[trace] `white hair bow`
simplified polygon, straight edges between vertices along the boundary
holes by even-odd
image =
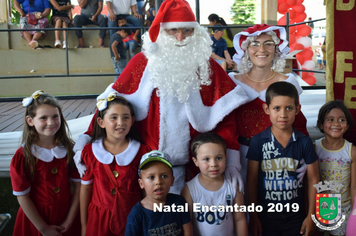
[[[27,107],[31,104],[33,100],[37,98],[43,94],[45,93],[41,90],[38,90],[34,92],[30,97],[24,98],[22,102],[23,106],[23,107]]]
[[[109,102],[115,99],[119,94],[115,91],[114,92],[110,92],[106,97],[107,98],[102,98],[98,99],[97,103],[96,105],[99,111],[101,111],[107,108],[107,102]]]

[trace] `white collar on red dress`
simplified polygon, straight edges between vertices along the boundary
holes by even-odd
[[[33,145],[32,144],[31,149],[32,154],[40,160],[44,161],[45,162],[51,162],[54,158],[55,157],[57,159],[61,159],[65,157],[67,153],[67,150],[64,146],[60,145],[55,147],[51,149],[44,148],[37,145]]]
[[[109,152],[104,148],[103,144],[102,139],[99,139],[92,143],[92,150],[95,157],[100,163],[105,164],[110,164],[114,161],[113,160],[115,156],[116,163],[121,166],[125,166],[129,165],[136,156],[138,152],[140,147],[140,143],[137,141],[133,140],[129,140],[129,144],[127,148],[121,153],[114,155]]]

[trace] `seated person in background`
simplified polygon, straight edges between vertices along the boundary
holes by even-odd
[[[170,235],[189,236],[193,235],[191,221],[189,212],[185,211],[181,212],[174,211],[166,212],[162,211],[163,207],[182,207],[185,205],[185,201],[183,197],[175,194],[169,193],[170,188],[173,184],[174,180],[173,171],[170,157],[167,154],[160,151],[154,150],[142,156],[138,170],[139,180],[138,180],[140,187],[145,193],[145,197],[133,207],[128,217],[125,232],[125,236],[138,236],[161,235]]]
[[[108,21],[107,16],[101,14],[103,7],[103,0],[78,0],[79,5],[81,8],[81,13],[80,15],[76,15],[74,19],[74,26],[77,27],[83,27],[81,26],[86,25],[93,24],[102,27],[107,27]],[[79,42],[78,46],[75,48],[84,48],[84,45],[83,34],[82,30],[77,30],[76,32]],[[99,43],[99,47],[105,47],[104,42],[104,41],[106,34],[106,29],[101,29],[99,35],[100,36]]]
[[[232,32],[231,29],[226,27],[226,28],[224,31],[224,35],[222,36],[225,40],[227,44],[227,49],[232,59],[236,52],[236,51],[233,44],[233,39],[234,37]],[[209,24],[211,26],[220,26],[218,25],[224,26],[228,26],[223,18],[218,16],[218,15],[213,13],[208,16]]]
[[[156,15],[155,4],[155,0],[147,0],[145,3],[145,4],[142,9],[143,12],[144,10],[146,17],[147,15],[147,19],[144,22],[144,26],[146,27],[150,27]],[[146,11],[145,9],[146,5],[149,1],[149,10]]]
[[[115,72],[118,75],[114,77],[116,78],[121,74],[127,63],[125,46],[123,42],[123,39],[127,38],[127,36],[131,34],[131,30],[126,28],[121,28],[114,34],[110,37],[110,50],[112,61],[114,66]],[[122,27],[130,27],[127,25],[122,25]]]
[[[138,9],[137,10],[137,5],[135,0],[106,0],[108,10],[109,18],[108,25],[110,28],[113,27],[117,27],[118,25],[117,16],[121,15],[125,18],[127,22],[140,28],[142,25],[142,15],[140,15]],[[111,37],[117,30],[115,29],[110,29],[109,31]]]
[[[53,11],[51,21],[52,25],[56,28],[67,28],[70,24],[72,20],[72,14],[71,9],[74,8],[74,5],[71,5],[71,1],[69,0],[50,0],[50,2],[52,6]],[[61,47],[60,35],[60,31],[56,29],[55,34],[55,41],[54,46],[57,48]],[[63,48],[66,48],[66,33],[67,32],[63,31]]]
[[[123,39],[126,51],[129,50],[130,56],[131,59],[136,53],[136,49],[138,45],[140,32],[140,29],[135,28],[134,25],[127,23],[127,20],[121,15],[120,14],[117,18],[118,20],[118,26],[120,27],[124,27],[125,24],[128,27],[134,27],[130,30],[132,30],[131,34],[127,35],[129,36]]]
[[[20,31],[21,35],[28,43],[31,48],[35,49],[39,47],[37,40],[38,40],[47,33],[39,30],[47,27],[49,23],[47,17],[51,10],[51,6],[48,0],[32,0],[34,1],[26,0],[13,0],[13,5],[17,12],[21,15],[20,22],[20,29],[33,29],[33,31]],[[29,21],[29,13],[36,15],[33,23]]]
[[[236,63],[234,63],[230,56],[230,55],[227,50],[227,45],[225,39],[222,38],[225,28],[214,28],[214,33],[212,37],[211,35],[212,42],[213,40],[212,51],[212,58],[213,58],[221,65],[224,70],[230,69],[234,69],[236,67]]]

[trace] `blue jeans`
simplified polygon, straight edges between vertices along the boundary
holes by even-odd
[[[113,67],[114,65],[115,73],[118,75],[116,76],[115,77],[114,82],[115,82],[117,78],[122,72],[127,64],[126,57],[125,59],[121,59],[118,61],[115,60],[115,57],[112,57]]]
[[[94,22],[90,20],[91,16],[81,14],[83,15],[76,15],[74,18],[74,26],[79,28],[80,27],[84,26],[82,25],[94,24],[101,27],[107,27],[107,25],[108,19],[106,15],[101,15],[103,14],[98,15],[98,16],[95,22]],[[104,39],[106,35],[106,29],[101,29],[99,35],[101,39]],[[82,30],[76,30],[76,34],[78,38],[83,38],[83,35]]]
[[[145,15],[145,13],[146,12],[142,11],[141,10],[144,5],[145,1],[137,1],[137,9],[139,12],[140,13],[138,14]]]
[[[138,27],[142,27],[142,19],[137,18],[136,19],[134,15],[124,14],[121,15],[126,19],[126,21],[129,23],[133,25]],[[117,20],[113,21],[108,20],[108,27],[116,27],[118,28],[118,24]],[[118,29],[109,29],[110,36],[117,32]],[[117,14],[116,17],[118,16]]]
[[[136,53],[136,49],[138,44],[135,40],[131,40],[129,41],[124,43],[124,44],[126,48],[126,50],[129,50],[130,56],[131,59]]]

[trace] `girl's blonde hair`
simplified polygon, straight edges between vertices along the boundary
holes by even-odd
[[[33,99],[30,105],[26,107],[24,127],[22,138],[22,143],[23,143],[26,169],[31,180],[35,179],[34,178],[34,172],[37,159],[32,153],[31,146],[39,141],[39,136],[34,126],[30,126],[26,121],[26,116],[33,118],[36,116],[36,110],[42,105],[49,105],[54,107],[58,109],[61,121],[61,124],[59,129],[54,136],[54,140],[56,145],[62,145],[66,148],[67,152],[67,165],[69,170],[73,170],[74,166],[73,155],[74,157],[73,146],[74,142],[69,137],[70,132],[62,111],[57,99],[55,99],[52,95],[46,94],[42,94],[37,98]]]

